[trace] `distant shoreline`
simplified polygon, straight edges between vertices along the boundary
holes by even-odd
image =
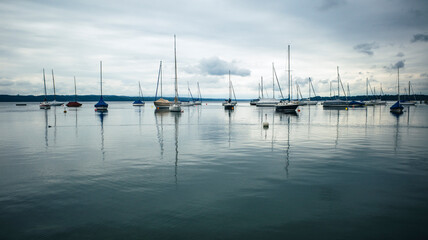
[[[44,96],[42,95],[37,96],[33,95],[0,95],[0,102],[40,102],[44,100]],[[134,101],[140,98],[137,96],[126,96],[108,95],[104,95],[103,97],[105,101]],[[100,97],[99,95],[80,95],[77,97],[77,101],[87,102],[90,101],[98,101]],[[411,100],[424,101],[428,100],[428,95],[419,95],[421,94],[413,96],[403,95],[401,97],[402,100]],[[370,100],[378,98],[378,96],[370,96],[361,95],[357,96],[351,96],[346,99],[351,100],[358,100],[363,101]],[[57,95],[55,100],[62,102],[74,101],[75,97],[74,95]],[[384,95],[381,100],[390,101],[396,101],[398,95]],[[202,102],[219,101],[223,101],[227,98],[202,98]],[[330,97],[321,97],[317,96],[310,99],[316,101],[323,101],[331,99]],[[158,99],[150,95],[150,97],[143,97],[143,101],[154,101]],[[48,95],[47,98],[48,101],[53,101],[54,98],[53,95]],[[163,98],[173,102],[174,97],[163,97]],[[192,99],[184,97],[179,99],[182,101],[188,101]],[[253,99],[237,99],[237,101],[250,101]],[[345,99],[345,97],[341,97],[341,99]]]

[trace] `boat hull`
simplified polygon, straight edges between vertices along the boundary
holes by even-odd
[[[161,98],[159,99],[155,101],[154,100],[154,105],[155,105],[157,109],[169,109],[169,108],[172,104],[171,102],[165,99]]]
[[[181,112],[181,105],[179,104],[174,104],[169,107],[170,112]]]
[[[81,103],[77,102],[70,102],[65,105],[68,107],[80,107],[83,105]]]
[[[299,105],[294,103],[280,103],[276,105],[275,110],[279,112],[291,113],[295,112]]]
[[[65,104],[61,102],[59,102],[54,101],[49,104],[52,106],[61,106]]]
[[[328,100],[330,101],[326,101],[323,103],[323,107],[326,108],[344,108],[348,107],[349,103],[350,102],[338,100]]]
[[[225,110],[234,110],[235,104],[231,103],[227,103],[223,105]]]
[[[404,102],[400,102],[401,105],[405,105],[408,106],[412,105],[416,105],[416,102],[414,101],[406,101]]]

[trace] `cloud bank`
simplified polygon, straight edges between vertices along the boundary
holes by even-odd
[[[414,38],[410,41],[414,43],[415,42],[428,42],[428,35],[426,34],[416,34],[412,37]]]
[[[355,46],[354,45],[354,50],[356,50],[358,52],[366,54],[370,56],[373,56],[374,54],[374,49],[378,49],[379,48],[378,44],[373,42],[374,43],[365,43],[359,44]]]
[[[251,71],[248,69],[240,67],[236,64],[239,64],[235,61],[228,62],[219,58],[220,57],[212,57],[208,58],[205,58],[200,60],[199,64],[193,69],[196,69],[198,74],[207,75],[221,76],[229,74],[229,70],[231,75],[235,75],[244,77],[249,76],[251,75]]]

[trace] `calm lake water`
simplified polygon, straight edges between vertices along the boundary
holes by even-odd
[[[321,105],[301,107],[297,115],[275,113],[273,108],[257,108],[241,101],[233,112],[224,111],[219,101],[196,107],[183,108],[184,113],[155,112],[151,101],[144,108],[133,107],[130,102],[110,102],[108,114],[94,112],[93,103],[84,102],[82,108],[64,113],[63,106],[41,111],[36,102],[20,108],[13,103],[0,103],[0,239],[291,239],[428,239],[428,191],[428,105],[411,106],[398,118],[389,112],[389,105],[345,110],[324,110]],[[270,125],[268,129],[263,129],[265,114]]]

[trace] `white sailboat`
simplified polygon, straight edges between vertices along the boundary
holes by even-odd
[[[299,101],[305,105],[317,105],[318,101],[315,101],[311,100],[311,89],[312,89],[315,96],[316,96],[316,95],[310,76],[308,79],[309,95],[308,99],[306,100]]]
[[[280,101],[277,99],[275,99],[275,86],[274,79],[275,81],[274,67],[274,63],[272,63],[272,98],[261,98],[256,104],[257,107],[275,107]]]
[[[235,101],[232,101],[232,90],[233,88],[232,83],[230,77],[230,69],[229,72],[229,99],[225,100],[222,104],[226,110],[234,110],[236,103],[237,105],[236,97],[233,90],[233,94],[235,97]]]
[[[160,63],[158,75],[157,85],[155,99],[154,104],[157,110],[162,109],[169,109],[172,103],[168,100],[164,99],[162,95],[162,80],[163,76],[162,69],[162,61],[160,61]],[[158,100],[157,97],[158,89],[160,89],[160,93],[160,97]],[[159,87],[159,82],[160,84],[160,88]]]
[[[44,101],[40,103],[40,106],[39,104],[40,109],[50,109],[51,107],[50,103],[47,100],[47,96],[46,87],[45,72],[43,68],[43,74],[44,88],[44,92],[45,96]]]
[[[181,101],[181,106],[185,106],[190,107],[188,106],[193,106],[195,105],[195,101],[192,94],[190,89],[189,82],[187,82],[188,84],[188,101]]]
[[[295,113],[295,112],[299,105],[295,103],[291,102],[291,94],[290,96],[291,90],[291,85],[290,62],[290,45],[288,45],[288,100],[285,101],[281,100],[281,102],[276,105],[276,111],[288,113]]]
[[[53,84],[54,96],[54,100],[50,103],[52,107],[53,106],[61,106],[65,103],[61,102],[57,102],[56,99],[56,90],[55,86],[54,73],[52,68],[52,76]]]
[[[177,68],[176,51],[176,37],[174,34],[174,50],[175,68],[175,95],[174,102],[169,108],[170,111],[173,112],[181,112],[181,104],[178,100],[178,87],[177,72]]]
[[[338,92],[337,99],[333,100],[328,100],[323,103],[323,107],[326,108],[344,108],[348,106],[348,101],[344,101],[340,99],[340,80],[339,67],[337,67],[337,76],[338,88]]]
[[[408,100],[403,100],[400,102],[402,106],[403,105],[409,106],[412,105],[416,105],[417,102],[415,97],[414,96],[415,100],[414,101],[410,100],[411,92],[411,84],[409,80],[408,87]]]

